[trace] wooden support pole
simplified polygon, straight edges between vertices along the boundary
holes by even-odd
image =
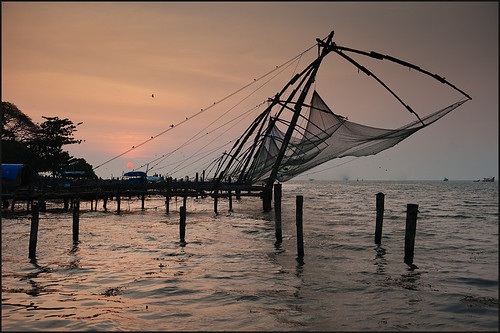
[[[32,204],[32,212],[31,227],[30,231],[29,250],[29,258],[31,259],[35,259],[36,255],[37,238],[39,222],[39,206],[36,204]]]
[[[377,193],[376,198],[376,218],[375,239],[375,244],[379,245],[381,244],[382,230],[383,224],[384,204],[384,200],[385,196],[384,193]]]
[[[405,263],[413,268],[419,268],[413,265],[414,250],[414,246],[416,231],[416,225],[418,210],[418,205],[414,204],[407,204],[406,228],[405,233],[405,250],[404,263]]]
[[[186,219],[186,208],[185,206],[181,206],[180,209],[180,241],[181,243],[185,243],[185,237]]]
[[[120,210],[121,200],[120,194],[118,194],[116,198],[117,202],[117,214],[120,214]]]
[[[146,195],[142,194],[141,199],[141,209],[144,210],[145,208],[144,203],[145,205],[145,196]]]
[[[39,208],[41,212],[46,212],[46,205],[45,196],[44,193],[39,201]]]
[[[103,207],[104,211],[107,211],[107,197],[104,197],[103,200]]]
[[[229,200],[229,212],[232,212],[233,211],[232,204],[232,199],[231,190],[228,190]],[[231,183],[231,177],[229,177],[228,182],[230,185]]]
[[[268,212],[271,210],[272,194],[272,186],[271,188],[267,187],[265,187],[263,191],[263,198],[262,196],[263,202],[263,210],[264,212]]]
[[[92,199],[90,200],[91,206],[91,211],[95,210],[94,209],[93,200]]]
[[[183,206],[186,207],[187,207],[186,203],[187,205],[187,195],[184,195],[183,198]]]
[[[74,201],[73,214],[73,242],[78,242],[79,236],[79,215],[80,201],[81,200],[77,199]]]
[[[274,184],[274,192],[275,198],[274,202],[275,216],[275,227],[276,243],[281,243],[282,241],[282,233],[281,208],[282,188],[282,184]]]
[[[172,179],[173,178],[169,177],[167,179],[167,194],[165,199],[166,213],[167,214],[169,214],[169,209],[171,193],[171,187]]]
[[[214,196],[214,212],[217,217],[218,214],[217,208],[218,204],[218,195],[217,191],[215,191]]]
[[[69,200],[68,198],[64,198],[64,210],[67,211],[69,207]]]
[[[297,240],[297,253],[299,258],[303,258],[304,256],[303,235],[303,197],[302,195],[298,195],[297,197],[296,195],[296,218]]]

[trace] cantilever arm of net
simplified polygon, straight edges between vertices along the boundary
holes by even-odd
[[[407,104],[402,101],[400,97],[395,94],[390,88],[375,75],[369,70],[355,61],[355,60],[345,54],[340,50],[336,48],[333,48],[334,53],[335,52],[350,62],[366,74],[366,75],[371,76],[385,88],[411,113],[415,115],[422,124],[424,127],[425,125],[424,123],[415,111]]]
[[[377,59],[381,60],[385,59],[399,64],[413,69],[430,76],[442,83],[448,85],[462,94],[469,99],[473,99],[469,95],[449,82],[444,78],[436,74],[434,74],[415,65],[399,59],[388,55],[383,55],[377,52],[373,51],[367,52],[350,48],[334,45],[334,48],[342,51],[346,51],[355,53],[371,57]]]

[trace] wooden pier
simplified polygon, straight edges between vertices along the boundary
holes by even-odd
[[[93,208],[93,203],[102,200],[105,210],[107,201],[114,198],[117,202],[117,212],[120,213],[120,198],[141,198],[143,209],[145,197],[164,197],[167,204],[167,214],[170,200],[175,197],[185,200],[190,197],[214,197],[214,210],[217,214],[217,198],[229,198],[231,204],[233,197],[252,196],[262,198],[264,211],[270,211],[272,195],[271,191],[264,186],[233,183],[231,181],[223,182],[219,181],[215,182],[185,181],[168,178],[167,180],[155,182],[148,182],[141,184],[134,184],[116,180],[92,180],[69,186],[57,186],[26,189],[22,189],[9,193],[2,193],[2,204],[5,209],[8,205],[13,212],[17,203],[22,202],[26,203],[26,210],[29,211],[34,202],[38,203],[39,209],[44,212],[47,201],[63,201],[65,210],[69,209],[69,204],[75,201],[90,201]]]

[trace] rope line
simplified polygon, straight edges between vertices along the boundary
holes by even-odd
[[[203,113],[209,110],[218,104],[226,100],[245,89],[259,81],[284,66],[294,61],[298,58],[302,57],[302,55],[306,53],[316,46],[316,44],[310,47],[296,56],[266,73],[239,89],[207,107],[202,109],[190,117],[183,120],[177,124],[170,127],[159,133],[136,145],[114,157],[105,161],[92,169],[95,170],[112,161],[140,147],[173,129],[174,128],[183,124],[189,120],[194,118]]]

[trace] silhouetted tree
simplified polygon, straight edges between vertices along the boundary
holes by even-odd
[[[34,172],[50,171],[54,176],[64,171],[77,171],[75,168],[82,168],[78,171],[85,171],[91,177],[95,177],[92,167],[83,159],[74,158],[67,152],[63,150],[63,146],[73,144],[79,144],[83,141],[74,138],[74,133],[78,125],[74,125],[73,122],[66,118],[62,119],[55,117],[42,117],[46,120],[40,124],[36,124],[13,104],[8,102],[2,102],[1,132],[2,146],[2,163],[10,163],[29,164]]]
[[[71,158],[69,161],[68,165],[65,167],[63,171],[84,171],[87,177],[89,178],[96,179],[97,175],[95,174],[91,165],[87,163],[85,159],[81,158]]]
[[[1,111],[2,115],[1,120],[2,129],[1,134],[1,139],[7,141],[14,141],[26,143],[35,138],[38,134],[39,128],[31,119],[31,118],[19,110],[16,105],[8,102],[2,102],[1,107]]]
[[[65,166],[69,164],[71,157],[68,152],[65,151],[61,148],[65,145],[74,144],[79,144],[83,140],[78,140],[73,137],[76,126],[68,118],[62,119],[55,117],[43,117],[41,117],[47,120],[40,125],[40,130],[38,136],[30,142],[30,145],[35,152],[41,157],[44,169],[51,172],[54,176],[62,172]]]
[[[39,162],[39,156],[29,148],[29,143],[37,137],[39,129],[38,125],[33,122],[30,117],[26,115],[18,109],[16,105],[8,102],[1,102],[1,155],[2,163],[25,164],[35,165],[37,160]]]

